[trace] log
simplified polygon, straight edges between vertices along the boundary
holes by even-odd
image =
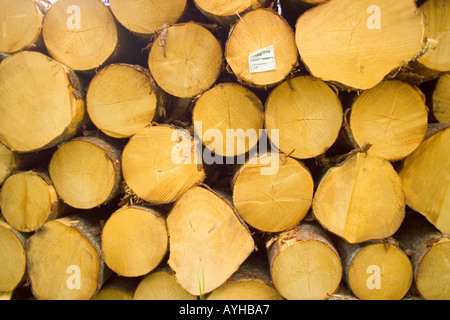
[[[147,127],[137,132],[129,141],[123,150],[122,161],[122,168],[124,180],[133,193],[146,202],[153,204],[166,204],[174,202],[185,192],[193,186],[204,181],[205,177],[205,171],[201,165],[202,161],[196,154],[196,150],[193,146],[194,141],[187,131],[179,130],[174,127],[163,125],[156,125]]]
[[[350,126],[351,134],[356,143],[356,148],[361,147],[366,143],[371,145],[368,153],[378,156],[390,161],[394,161],[402,159],[410,154],[418,147],[425,137],[427,131],[428,119],[428,112],[425,103],[425,97],[419,89],[397,80],[391,80],[382,82],[373,88],[367,90],[358,97],[352,106],[350,118]]]
[[[252,227],[265,232],[281,232],[298,224],[307,214],[312,204],[314,185],[313,177],[307,167],[299,161],[289,157],[283,160],[281,155],[276,153],[263,154],[250,159],[237,171],[232,181],[233,203],[241,217]]]
[[[401,242],[405,249],[411,251],[411,260],[414,272],[414,281],[416,289],[423,298],[427,300],[450,300],[450,281],[448,275],[450,271],[450,235],[441,233],[421,215],[416,212],[408,212],[404,222],[398,232],[395,234],[395,238]]]
[[[157,109],[163,101],[162,95],[147,70],[137,65],[121,64],[110,64],[97,73],[91,81],[86,96],[86,107],[90,118],[96,127],[106,134],[114,138],[126,138],[130,137],[140,130],[148,125],[154,120]]]
[[[240,267],[223,285],[213,291],[207,296],[206,300],[276,300],[281,300],[283,299],[274,288],[270,277],[270,273],[268,269],[267,264],[260,261],[256,261],[250,257]]]
[[[411,154],[403,161],[402,166],[399,170],[399,174],[406,197],[406,204],[414,210],[422,214],[439,230],[444,233],[450,233],[450,176],[447,174],[450,169],[449,145],[450,141],[450,128],[446,128],[436,133],[427,139]]]
[[[157,37],[151,48],[148,60],[149,69],[154,79],[161,88],[168,93],[174,96],[184,98],[190,98],[202,93],[210,88],[217,80],[222,70],[223,62],[223,52],[220,43],[210,31],[197,23],[191,22],[173,25],[167,28]]]
[[[5,0],[0,3],[0,20],[3,24],[2,31],[0,35],[0,52],[9,54],[38,47],[41,39],[41,34],[43,17],[43,13],[33,0]]]
[[[228,26],[232,25],[237,22],[239,18],[247,12],[261,8],[267,7],[270,1],[266,0],[240,0],[236,1],[218,0],[194,0],[194,3],[200,11],[204,15],[209,19],[223,26]]]
[[[125,206],[115,211],[106,222],[102,231],[102,250],[105,262],[108,267],[118,275],[128,277],[137,277],[142,276],[148,273],[158,266],[166,254],[168,247],[168,237],[165,217],[157,210],[140,206]]]
[[[35,171],[28,171],[15,173],[7,179],[0,190],[0,206],[4,218],[13,228],[21,232],[33,232],[39,228],[48,221],[62,216],[68,213],[69,209],[58,196],[54,187],[47,173]]]
[[[322,300],[327,299],[337,291],[342,278],[342,267],[340,258],[328,234],[320,227],[313,223],[302,222],[296,226],[284,232],[270,236],[266,242],[271,276],[275,289],[285,298],[289,300]]]
[[[100,67],[115,57],[118,53],[119,48],[118,31],[114,18],[110,11],[101,1],[79,0],[75,4],[70,0],[60,0],[51,5],[44,18],[42,31],[44,42],[49,53],[54,59],[74,70],[87,72]]]
[[[104,263],[100,245],[100,237],[101,229],[99,224],[95,219],[89,220],[85,217],[78,214],[53,220],[45,224],[29,238],[26,245],[28,273],[33,295],[39,300],[89,300],[96,294],[109,275]]]
[[[19,152],[30,152],[52,147],[71,138],[79,131],[84,115],[84,102],[79,92],[79,82],[75,74],[58,62],[38,52],[22,51],[7,58],[0,63],[0,117],[2,121],[0,125],[0,142],[12,150]]]
[[[400,178],[389,161],[367,153],[358,152],[339,165],[328,170],[320,182],[313,199],[313,212],[315,217],[325,229],[343,238],[350,243],[359,243],[370,240],[383,239],[393,235],[399,228],[404,218],[405,212],[405,197],[402,187]]]
[[[336,246],[342,260],[345,282],[357,298],[364,300],[398,300],[403,299],[408,292],[413,282],[413,271],[411,263],[406,253],[400,248],[400,244],[394,238],[389,238],[385,240],[376,240],[358,244],[351,244],[342,239],[337,239]]]
[[[437,121],[441,123],[450,123],[450,75],[444,75],[438,79],[437,83],[432,95],[432,112]]]
[[[427,36],[436,43],[427,53],[418,59],[418,62],[430,69],[442,72],[450,71],[450,36],[448,32],[450,25],[450,6],[446,1],[434,0],[429,0],[422,4],[420,7],[427,19],[426,32]]]
[[[197,300],[196,296],[189,293],[179,284],[172,270],[166,266],[158,268],[147,275],[139,282],[133,297],[134,300]]]
[[[296,26],[296,43],[302,60],[313,76],[317,77],[325,81],[332,81],[337,82],[347,87],[358,89],[369,89],[380,83],[387,74],[420,55],[425,45],[425,23],[423,15],[417,8],[414,0],[397,0],[394,6],[390,0],[365,0],[361,1],[345,0],[331,0],[323,4],[313,8],[299,17]]]
[[[271,91],[266,103],[265,124],[269,138],[273,144],[281,151],[290,156],[299,159],[307,159],[321,155],[331,147],[338,137],[342,122],[343,113],[341,103],[336,93],[323,81],[307,76],[301,76],[284,82]]]
[[[111,11],[118,21],[126,28],[141,38],[149,39],[151,35],[157,32],[163,28],[164,24],[172,25],[180,20],[187,9],[187,0],[158,1],[154,2],[145,0],[110,0],[109,5]]]
[[[77,137],[59,146],[58,150],[52,155],[49,166],[49,175],[58,194],[66,204],[72,207],[80,209],[90,209],[107,203],[115,197],[122,191],[121,178],[120,151],[117,148],[104,140],[99,138],[98,137]]]
[[[137,278],[121,277],[116,275],[112,275],[105,283],[100,290],[91,300],[108,300],[106,301],[115,300],[113,301],[122,300],[133,300],[133,296],[137,286],[141,278]]]
[[[348,288],[345,284],[346,283],[341,283],[340,287],[339,288],[328,300],[336,301],[344,301],[355,300],[359,300],[359,299],[355,297],[353,293]]]
[[[0,243],[2,244],[0,247],[0,270],[2,271],[0,274],[0,293],[7,292],[13,292],[25,278],[27,273],[27,267],[25,245],[27,238],[24,234],[22,234],[10,226],[7,222],[0,218]]]
[[[228,200],[224,199],[216,193],[200,186],[196,186],[186,191],[175,204],[167,219],[169,238],[170,253],[168,263],[173,270],[180,285],[193,295],[202,295],[210,292],[225,283],[254,250],[255,246],[254,241],[247,227]]]
[[[277,84],[284,80],[298,64],[298,52],[295,43],[294,32],[288,23],[280,16],[276,13],[268,9],[258,9],[249,12],[243,16],[233,27],[226,43],[225,56],[227,62],[234,74],[240,82],[250,86],[261,87],[272,86]]]
[[[202,94],[195,104],[193,112],[194,131],[197,137],[201,137],[203,143],[208,150],[216,155],[224,157],[238,157],[243,155],[256,146],[261,136],[264,125],[264,107],[260,99],[249,89],[241,85],[232,83],[221,83]],[[211,156],[212,159],[204,159],[207,164],[211,164],[216,157]]]
[[[48,150],[43,150],[34,152],[24,153],[15,152],[9,149],[0,142],[0,187],[9,176],[20,171],[24,171],[43,168],[48,164],[48,160],[50,159]]]

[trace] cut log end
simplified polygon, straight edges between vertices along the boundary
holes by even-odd
[[[1,219],[0,220],[0,242],[2,245],[0,248],[0,270],[3,270],[0,274],[0,292],[9,292],[14,290],[20,283],[23,279],[27,271],[25,247],[25,241],[18,232],[14,230],[11,226]]]
[[[237,272],[230,277],[225,284],[216,289],[210,294],[207,296],[207,300],[281,300],[283,299],[273,286],[268,268],[266,264],[262,264],[256,257],[249,257],[240,267]]]
[[[116,50],[118,43],[118,37],[117,28],[113,16],[108,8],[101,1],[79,0],[75,6],[71,0],[59,0],[53,4],[47,12],[44,19],[42,32],[45,44],[51,56],[55,59],[66,65],[73,70],[86,71],[98,68],[108,60]]]
[[[399,176],[389,162],[381,158],[366,153],[358,153],[348,159],[340,166],[330,169],[320,183],[313,199],[313,211],[315,216],[325,228],[352,243],[357,243],[375,239],[383,239],[395,233],[400,226],[405,216],[405,197]]]
[[[280,294],[285,298],[289,300],[319,300],[328,299],[338,288],[341,281],[343,272],[341,262],[338,254],[328,237],[321,228],[309,223],[302,223],[296,227],[280,234],[276,238],[277,240],[268,248],[269,261],[272,279],[275,287]]]
[[[26,49],[35,48],[41,34],[43,15],[42,13],[35,4],[33,0],[5,0],[0,3],[0,14],[3,25],[2,31],[0,34],[0,52],[9,54]]]
[[[73,87],[66,67],[54,60],[38,52],[24,51],[6,58],[0,65],[0,117],[2,121],[0,127],[0,141],[12,150],[20,152],[29,152],[51,147],[73,136],[76,132],[84,116],[84,101],[79,99],[76,91]]]
[[[292,158],[288,158],[284,164],[280,159],[280,155],[275,153],[260,156],[250,160],[238,171],[233,181],[233,202],[241,217],[251,226],[265,232],[280,232],[294,226],[305,217],[312,204],[314,184],[312,176],[307,168]]]
[[[51,183],[49,178],[44,174],[31,171],[18,173],[13,175],[6,180],[0,191],[0,206],[3,215],[9,224],[17,230],[23,232],[32,232],[42,226],[45,222],[58,216],[58,211],[62,209],[57,194]]]
[[[228,63],[234,73],[240,81],[253,86],[262,87],[274,85],[284,80],[290,73],[298,63],[298,52],[295,44],[294,33],[292,29],[286,21],[276,13],[267,9],[257,9],[246,14],[234,25],[227,42],[225,56]]]
[[[407,0],[397,1],[394,6],[390,0],[378,1],[376,5],[370,0],[356,1],[347,0],[343,1],[330,1],[314,8],[301,15],[296,24],[296,42],[302,60],[313,75],[325,81],[335,81],[352,88],[361,89],[369,89],[376,85],[393,70],[413,59],[421,52],[425,44],[425,23],[423,15],[419,14],[414,0]]]
[[[0,142],[0,185],[2,185],[7,178],[12,174],[16,166],[16,158],[15,153],[2,144]]]
[[[450,278],[449,280],[450,268],[449,260],[450,256],[450,238],[446,237],[433,244],[429,251],[423,257],[419,267],[416,272],[416,286],[424,298],[428,300],[446,300],[450,299]]]
[[[371,147],[367,152],[391,161],[402,159],[411,153],[418,147],[425,137],[427,131],[428,119],[427,107],[421,93],[414,88],[402,82],[394,80],[395,81],[386,81],[381,83],[375,87],[366,91],[359,96],[353,105],[350,118],[350,127],[352,135],[358,145],[361,147],[366,143],[370,143]]]
[[[224,285],[216,289],[208,296],[207,300],[231,300],[235,301],[238,300],[282,300],[282,298],[275,289],[263,282],[259,280],[255,279],[248,279],[250,280],[229,281]]]
[[[420,7],[427,19],[426,32],[428,38],[432,40],[435,44],[424,56],[418,59],[419,62],[430,69],[442,72],[450,71],[450,35],[448,31],[450,27],[450,5],[444,1],[438,0],[431,0],[423,3]]]
[[[252,252],[255,245],[249,230],[236,214],[233,207],[226,201],[213,192],[201,187],[194,187],[185,193],[177,202],[167,219],[170,243],[170,251],[169,264],[176,274],[177,280],[190,294],[197,295],[208,293],[220,286],[232,275]]]
[[[27,242],[27,253],[28,273],[31,283],[33,295],[40,300],[87,300],[93,297],[103,284],[103,269],[104,265],[99,246],[99,228],[93,228],[80,218],[76,219],[70,218],[61,218],[47,223],[29,238]]]
[[[450,123],[450,75],[448,74],[439,78],[432,96],[432,111],[435,118],[441,123]]]
[[[123,152],[122,161],[122,167],[124,179],[128,186],[138,197],[152,204],[165,204],[174,202],[186,191],[193,186],[204,181],[205,177],[205,172],[202,166],[200,169],[197,163],[201,164],[201,159],[196,158],[196,147],[193,146],[193,138],[186,132],[188,136],[183,138],[182,133],[176,129],[168,126],[150,126],[141,130],[130,139]],[[154,182],[149,184],[150,181]]]
[[[264,124],[263,104],[260,100],[253,92],[241,85],[230,83],[222,83],[204,93],[196,102],[193,112],[194,129],[197,136],[202,138],[203,145],[216,155],[228,157],[240,156],[246,153],[255,146],[259,140]]]
[[[189,293],[179,284],[173,272],[166,270],[156,270],[143,278],[136,290],[133,297],[134,300],[197,300],[196,296]]]
[[[269,2],[268,0],[240,0],[236,1],[212,0],[214,1],[206,0],[195,0],[194,2],[198,9],[207,17],[211,20],[216,22],[224,26],[229,26],[233,24],[242,17],[245,13],[249,11],[258,9],[267,6]]]
[[[129,277],[136,277],[144,275],[148,273],[157,267],[167,252],[168,246],[168,239],[165,219],[156,211],[142,207],[125,207],[115,211],[107,221],[102,232],[102,249],[104,256],[105,262],[109,268],[119,275]]]
[[[399,173],[406,196],[406,204],[416,211],[422,214],[438,229],[444,233],[450,233],[450,177],[448,173],[450,169],[450,159],[447,152],[450,148],[450,127],[436,133],[426,140],[410,155],[404,160],[403,167]]]
[[[382,243],[377,244],[372,244],[365,247],[356,253],[351,262],[348,272],[348,280],[349,286],[355,295],[362,300],[399,300],[403,298],[410,288],[413,280],[413,271],[411,263],[408,257],[402,250],[395,246]]]
[[[58,194],[66,204],[79,209],[90,209],[101,205],[107,202],[117,195],[121,188],[120,157],[117,150],[112,146],[100,139],[91,137],[80,137],[72,140],[62,145],[53,155],[49,165],[49,171],[50,177]]]
[[[302,159],[313,158],[327,151],[337,139],[342,123],[343,112],[341,103],[335,92],[322,81],[307,76],[285,81],[273,90],[266,102],[265,123],[271,142],[283,152],[295,158]]]
[[[160,95],[148,72],[142,68],[137,66],[122,64],[113,64],[104,68],[94,77],[89,86],[86,99],[86,107],[90,118],[95,125],[106,134],[115,138],[127,138],[133,135],[138,131],[151,123],[155,116],[156,110],[161,101]]]
[[[162,32],[153,44],[149,55],[148,64],[152,75],[157,83],[163,90],[176,97],[187,98],[193,97],[209,89],[215,82],[218,78],[222,70],[223,60],[223,54],[221,46],[219,42],[209,30],[196,23],[190,22],[189,23],[177,24],[167,28]]]
[[[144,0],[111,0],[109,2],[111,11],[120,23],[126,28],[132,32],[141,35],[150,35],[162,29],[165,24],[171,25],[177,22],[182,16],[185,11],[187,4],[187,0],[178,0],[151,2]]]

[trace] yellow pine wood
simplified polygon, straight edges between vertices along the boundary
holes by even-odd
[[[265,232],[280,232],[294,226],[305,217],[312,204],[314,185],[312,175],[304,165],[292,158],[287,158],[284,163],[278,154],[268,154],[250,160],[239,170],[233,184],[233,202],[240,216],[251,226]],[[271,172],[270,166],[274,166]]]
[[[202,131],[200,132],[198,126],[194,126],[197,136],[201,137],[205,146],[218,155],[231,157],[241,155],[247,152],[257,144],[264,125],[264,107],[260,99],[251,91],[245,87],[238,84],[228,83],[222,83],[203,93],[196,103],[193,112],[193,122],[200,122]],[[221,134],[223,138],[221,141],[219,137],[208,137],[208,130],[218,130]],[[245,135],[249,132],[251,137]],[[243,129],[243,133],[238,132]]]
[[[357,153],[338,166],[330,169],[323,178],[316,191],[313,201],[313,212],[318,221],[329,231],[336,234],[351,243],[359,243],[369,240],[386,238],[395,233],[400,226],[405,216],[405,198],[400,179],[397,173],[389,162],[379,157],[364,153]]]
[[[88,141],[72,140],[62,145],[52,156],[49,166],[49,173],[55,189],[65,203],[75,208],[84,209],[90,209],[98,206],[109,200],[117,186],[118,180],[118,173],[114,162],[118,159],[112,159],[104,149]]]
[[[109,0],[111,11],[117,19],[124,27],[133,32],[141,34],[152,34],[163,28],[164,24],[172,25],[179,20],[186,8],[187,4],[187,0],[172,0],[168,1],[150,0]]]
[[[9,53],[13,53],[24,49],[33,48],[36,44],[41,34],[43,15],[36,6],[33,0],[5,0],[0,2],[0,21],[2,21],[2,26],[0,34],[0,52]]]
[[[266,245],[268,249],[268,253],[271,277],[275,288],[285,299],[292,300],[322,300],[327,299],[337,291],[342,279],[343,270],[340,258],[336,250],[324,230],[318,226],[308,223],[302,223],[282,233],[275,234]]]
[[[117,28],[113,16],[110,11],[101,1],[79,0],[75,3],[71,0],[59,0],[50,7],[45,16],[43,24],[43,39],[50,55],[55,59],[66,65],[73,70],[85,71],[94,69],[102,65],[116,50],[118,39]],[[76,5],[79,9],[73,10],[73,5]],[[79,26],[75,25],[79,17]]]
[[[276,84],[284,80],[298,63],[298,52],[295,43],[294,32],[287,22],[275,12],[267,9],[258,9],[245,14],[234,26],[230,34],[226,44],[225,55],[227,61],[232,70],[239,80],[250,85],[263,87]],[[249,55],[257,51],[265,48],[273,45],[274,51],[276,69],[268,71],[255,73],[251,73],[249,67]]]
[[[26,272],[26,262],[25,245],[21,238],[17,237],[17,232],[11,226],[1,219],[0,220],[0,243],[2,244],[0,247],[0,292],[9,292],[14,290],[22,280]]]
[[[353,137],[358,145],[361,147],[366,143],[370,143],[371,147],[368,152],[391,161],[402,159],[414,151],[420,144],[423,140],[427,131],[428,117],[427,107],[423,98],[423,94],[418,89],[397,80],[385,81],[373,88],[366,91],[359,96],[353,105],[350,118],[350,126]]]
[[[186,156],[185,161],[179,164],[175,163],[172,158],[172,154],[179,144],[177,129],[167,126],[149,126],[139,131],[130,139],[123,152],[122,159],[122,168],[124,180],[130,189],[140,198],[152,204],[162,204],[174,202],[185,192],[193,186],[204,181],[206,176],[203,168],[195,163],[196,159],[201,163],[201,158],[195,156],[195,148],[193,147],[189,150],[179,150],[186,153],[180,156]],[[192,146],[194,142],[192,138]]]
[[[166,253],[168,248],[168,238],[166,224],[162,216],[158,213],[152,210],[141,207],[124,207],[114,212],[106,222],[102,232],[102,251],[104,255],[105,262],[109,268],[119,275],[127,277],[136,277],[144,275],[148,273],[158,266]]]
[[[207,300],[282,300],[282,298],[275,289],[264,282],[260,280],[256,279],[243,279],[241,280],[231,280],[226,282],[226,284],[216,289],[208,296]]]
[[[432,108],[433,114],[437,120],[441,123],[450,123],[450,75],[446,74],[439,78],[432,96]]]
[[[202,187],[196,186],[184,193],[174,206],[167,219],[169,235],[170,253],[168,264],[173,270],[179,283],[191,294],[198,295],[208,293],[220,286],[232,275],[254,250],[254,241],[248,229],[239,218],[230,204],[213,192]]]
[[[132,136],[139,130],[150,124],[155,117],[155,113],[159,100],[155,90],[156,89],[149,74],[141,68],[124,64],[113,64],[104,68],[99,72],[95,76],[90,83],[87,93],[86,102],[87,111],[92,122],[101,130],[108,135],[115,138],[126,138]]]
[[[368,245],[356,253],[351,262],[348,273],[348,277],[349,285],[354,294],[361,300],[399,300],[403,298],[410,288],[413,280],[413,271],[411,263],[408,257],[400,248],[387,244],[379,243]],[[379,268],[380,285],[379,288],[368,287],[369,277],[377,276],[370,267],[375,266]]]
[[[424,298],[428,300],[450,300],[450,282],[449,278],[450,270],[450,265],[449,261],[450,257],[450,240],[447,236],[440,240],[432,245],[432,246],[423,257],[419,267],[416,271],[416,278],[415,282],[419,291]]]
[[[223,59],[223,53],[220,43],[210,31],[204,27],[194,22],[189,22],[171,26],[166,31],[161,33],[155,41],[150,51],[148,62],[151,73],[158,85],[165,91],[172,95],[183,98],[193,97],[209,89],[216,81],[222,69]]]
[[[259,0],[242,0],[232,1],[214,0],[210,1],[206,0],[195,0],[196,5],[206,12],[216,15],[221,16],[230,16],[238,14],[243,12],[252,7],[257,7],[259,4]]]
[[[53,206],[58,202],[58,197],[54,188],[49,182],[44,179],[38,174],[32,171],[14,174],[5,181],[0,191],[0,206],[3,215],[7,222],[18,231],[25,232],[30,232],[34,231],[43,225],[48,220],[55,217],[57,208]]]
[[[104,300],[108,301],[112,300],[114,301],[123,300],[133,300],[133,296],[128,293],[122,290],[115,288],[102,288],[95,296],[92,300]]]
[[[102,272],[103,265],[100,253],[93,243],[82,233],[75,226],[79,222],[63,218],[48,222],[27,241],[27,249],[28,273],[31,283],[33,295],[39,300],[87,300],[92,298],[99,289],[99,278]],[[78,282],[80,283],[80,289],[75,289],[69,285]],[[78,267],[75,272],[70,269],[71,266]]]
[[[448,173],[450,170],[450,159],[449,155],[450,145],[450,129],[445,129],[435,134],[426,140],[410,155],[404,161],[403,167],[399,173],[406,196],[406,204],[416,211],[423,215],[438,229],[444,233],[450,233],[450,177]]]
[[[268,131],[268,135],[274,145],[286,154],[298,159],[314,158],[328,150],[337,139],[342,123],[342,105],[337,95],[325,82],[308,76],[304,76],[285,81],[274,89],[270,94],[266,102],[265,125]],[[275,134],[279,141],[273,138]]]
[[[420,7],[427,19],[426,31],[427,37],[436,42],[436,45],[422,57],[418,59],[420,63],[431,69],[443,72],[450,71],[450,35],[448,31],[450,27],[450,4],[445,0],[428,0],[421,5]]]
[[[284,297],[289,300],[297,300],[324,299],[331,295],[337,287],[340,281],[339,272],[341,269],[339,257],[326,245],[317,241],[304,241],[295,244],[285,249],[275,261],[272,271],[272,276],[275,286]]]
[[[405,64],[416,57],[424,48],[425,34],[424,17],[417,9],[415,0],[401,0],[393,2],[389,0],[363,0],[359,1],[347,0],[331,0],[314,8],[301,15],[296,24],[296,42],[302,60],[313,75],[325,81],[335,81],[350,87],[360,89],[367,89],[376,85],[393,70]],[[374,11],[367,12],[373,4],[379,8],[381,25],[379,29],[370,29],[369,27]]]
[[[0,141],[12,150],[23,152],[29,152],[54,145],[60,136],[71,136],[84,115],[84,102],[73,95],[75,91],[71,85],[66,67],[54,60],[38,52],[23,51],[4,59],[0,65],[0,116],[2,120],[0,124]]]
[[[135,300],[197,300],[196,296],[189,293],[178,283],[176,277],[172,272],[163,270],[158,270],[151,273],[143,278],[136,289],[133,298]]]
[[[16,158],[14,152],[7,148],[7,147],[0,143],[0,186],[12,172],[16,164]]]
[[[97,294],[93,298],[93,300],[133,300],[133,296],[137,286],[140,280],[140,277],[123,277],[116,274],[112,274],[104,284]]]
[[[207,17],[211,20],[225,26],[229,26],[234,24],[247,12],[261,8],[266,7],[270,1],[264,0],[236,0],[238,1],[216,0],[211,1],[205,0],[195,0],[194,2],[198,9]]]

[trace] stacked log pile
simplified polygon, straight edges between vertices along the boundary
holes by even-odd
[[[134,0],[5,0],[0,2],[0,287],[1,299],[79,300],[231,300],[450,299],[450,2],[439,0],[245,0],[182,0],[160,1]]]

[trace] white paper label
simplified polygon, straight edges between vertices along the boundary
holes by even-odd
[[[249,55],[249,65],[250,73],[264,72],[276,69],[275,60],[274,49],[272,45],[268,47],[264,48],[254,52]]]

